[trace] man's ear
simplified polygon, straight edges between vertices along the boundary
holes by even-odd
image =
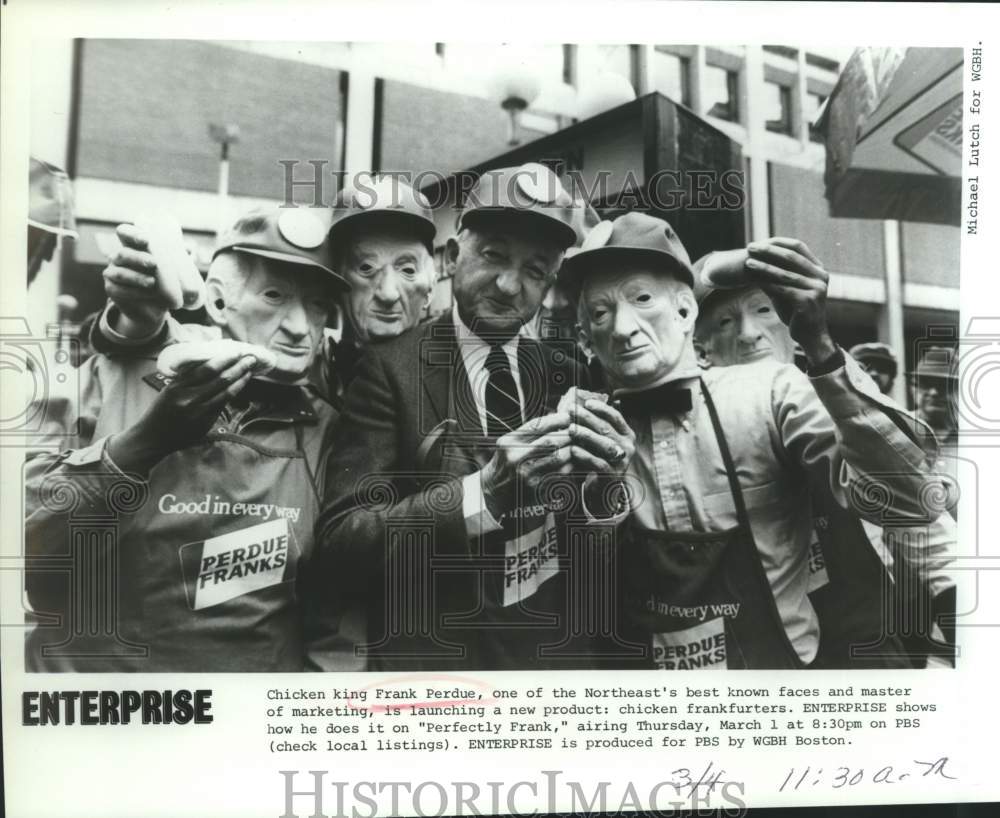
[[[698,314],[698,307],[693,292],[690,288],[684,287],[677,292],[675,302],[683,332],[693,334],[696,321]]]
[[[426,276],[428,284],[425,299],[422,308],[426,310],[433,300],[435,284],[438,278],[438,274],[434,256],[428,253],[421,259],[421,273]]]
[[[455,268],[460,251],[459,245],[455,238],[449,238],[446,243],[444,257],[445,271],[448,277],[454,276]]]
[[[711,352],[707,344],[695,337],[693,343],[699,367],[706,369],[712,367]]]
[[[228,321],[226,307],[226,294],[221,282],[217,279],[210,277],[206,283],[206,302],[205,306],[209,317],[213,323],[221,327],[226,325]]]
[[[578,323],[576,326],[578,346],[584,351],[588,358],[593,358],[595,353],[594,352],[591,339],[587,331],[582,324]]]

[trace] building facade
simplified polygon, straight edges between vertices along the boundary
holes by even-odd
[[[829,217],[823,187],[824,147],[810,127],[851,51],[780,46],[744,47],[555,44],[513,49],[454,43],[306,43],[152,40],[78,40],[48,53],[33,77],[33,98],[56,102],[33,106],[32,152],[65,167],[74,180],[80,240],[66,243],[29,295],[34,321],[53,322],[57,294],[71,294],[79,305],[70,318],[79,320],[103,302],[100,273],[113,246],[114,226],[148,209],[166,207],[180,218],[201,266],[206,266],[217,227],[248,206],[292,198],[300,204],[314,204],[316,185],[287,183],[319,178],[324,202],[331,200],[341,172],[397,171],[449,173],[476,166],[510,149],[510,121],[500,102],[517,87],[527,87],[532,97],[513,134],[524,145],[633,96],[658,92],[692,112],[740,145],[747,193],[743,216],[748,239],[783,235],[803,238],[832,273],[830,298],[833,332],[844,346],[877,338],[904,352],[909,369],[916,340],[941,331],[945,343],[958,324],[960,239],[958,227]],[[212,126],[238,126],[224,170],[221,143],[211,135]],[[446,307],[448,289],[444,281],[434,308]],[[220,195],[220,174],[228,175],[225,195]]]

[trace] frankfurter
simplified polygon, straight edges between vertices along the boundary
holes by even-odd
[[[694,272],[704,286],[715,289],[738,288],[747,286],[750,282],[747,276],[745,265],[749,256],[745,248],[736,250],[715,251],[699,259],[694,266]]]
[[[252,371],[256,375],[262,375],[277,366],[277,355],[272,351],[259,345],[228,339],[182,342],[169,345],[162,350],[157,359],[157,367],[160,373],[167,377],[175,377],[186,369],[214,358],[224,356],[231,356],[234,362],[241,357],[249,355],[257,359]]]
[[[582,405],[587,399],[594,399],[607,404],[609,398],[607,394],[595,392],[575,386],[573,386],[561,397],[557,407],[557,412],[564,412],[568,411],[570,406],[577,404]]]
[[[159,211],[142,216],[136,223],[146,237],[149,250],[157,265],[157,285],[170,309],[196,310],[204,305],[206,295],[205,284],[193,259],[186,249],[180,224],[170,213]]]

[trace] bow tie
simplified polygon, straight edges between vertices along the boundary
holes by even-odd
[[[645,391],[621,394],[616,399],[624,416],[650,416],[656,414],[680,414],[691,411],[693,407],[692,394],[690,388],[681,388],[673,383],[667,383]]]

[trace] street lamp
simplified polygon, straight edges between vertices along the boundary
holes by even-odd
[[[219,225],[218,232],[225,230],[228,226],[228,199],[229,177],[229,147],[239,141],[239,126],[231,123],[225,124],[209,123],[209,134],[211,139],[220,145],[219,183],[218,188]]]
[[[498,58],[495,62],[496,67],[488,81],[490,96],[499,102],[501,108],[508,113],[508,145],[515,146],[519,144],[518,129],[521,113],[540,95],[541,83],[533,70],[531,57],[528,52],[503,45]]]

